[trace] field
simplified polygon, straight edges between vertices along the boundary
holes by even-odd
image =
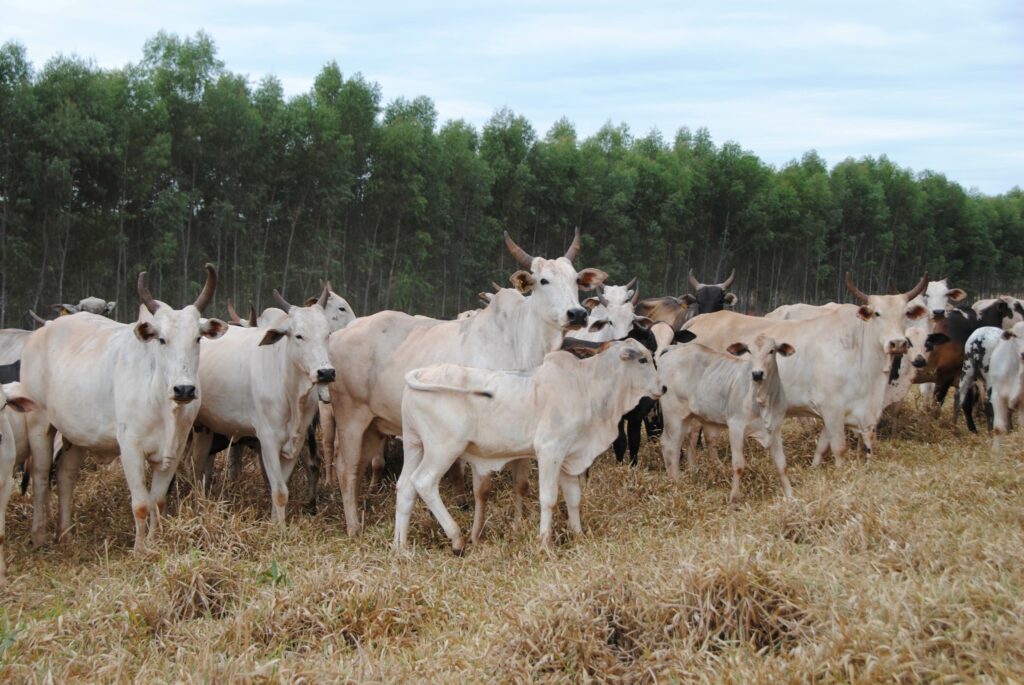
[[[947,422],[918,409],[904,413],[894,439],[886,437],[872,462],[856,456],[839,471],[829,459],[821,470],[808,468],[814,435],[797,424],[787,428],[786,443],[797,500],[785,502],[766,454],[749,447],[743,503],[729,507],[729,470],[705,455],[697,473],[676,484],[666,480],[657,449],[646,445],[639,469],[618,465],[610,454],[599,458],[583,495],[584,536],[571,539],[558,516],[558,552],[546,557],[536,546],[537,506],[533,500],[525,524],[514,530],[507,478],[496,487],[485,542],[458,559],[421,502],[415,510],[408,557],[391,553],[393,481],[369,498],[364,537],[346,539],[335,486],[316,517],[301,513],[302,474],[293,479],[289,526],[284,532],[270,527],[268,499],[255,463],[249,462],[243,482],[212,499],[183,496],[176,516],[164,520],[152,553],[133,555],[128,495],[118,463],[86,470],[78,488],[75,538],[68,545],[35,551],[28,545],[31,502],[16,493],[7,516],[10,585],[3,590],[0,623],[0,680],[5,682],[142,681],[146,682],[513,681],[737,682],[1020,681],[1024,678],[1024,478],[1021,433],[1011,434],[1005,456],[992,456],[987,436],[954,436]],[[471,512],[452,508],[465,530]]]

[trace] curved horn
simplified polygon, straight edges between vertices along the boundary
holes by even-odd
[[[231,298],[227,298],[227,310],[229,315],[230,323],[237,324],[243,323],[233,305],[233,302]]]
[[[45,325],[48,321],[41,317],[32,310],[28,310],[30,315],[34,321],[41,325]]]
[[[250,327],[254,328],[257,327],[257,316],[255,308],[252,302],[250,302],[249,309],[249,317],[248,322]]]
[[[491,285],[492,287],[496,294],[498,292],[502,289],[502,286],[497,283],[493,281],[492,280]]]
[[[906,301],[912,300],[923,292],[927,284],[928,278],[928,272],[926,271],[921,278],[917,285],[911,290],[903,294]]]
[[[285,300],[279,291],[275,288],[272,292],[274,300],[280,305],[287,311],[293,306]]]
[[[597,289],[599,303],[607,307],[609,304],[608,300],[604,297],[604,284],[602,283],[597,286],[596,291]]]
[[[729,277],[723,282],[718,285],[723,289],[728,289],[731,285],[735,278],[735,267],[731,273]]]
[[[571,262],[574,262],[580,251],[580,230],[578,226],[576,226],[573,241],[567,250],[564,256]]]
[[[149,290],[146,283],[147,277],[147,272],[143,271],[139,275],[137,284],[137,288],[140,299],[151,314],[155,314],[160,305],[155,300]]]
[[[853,282],[850,272],[846,272],[845,280],[845,284],[847,288],[854,296],[862,301],[862,302],[867,303],[869,298],[868,295],[864,294]]]
[[[207,277],[206,282],[201,292],[194,302],[194,306],[202,313],[212,300],[217,286],[217,274],[213,265],[207,262],[205,266],[207,273]]]
[[[533,257],[528,254],[513,241],[506,230],[504,233],[504,240],[508,250],[522,268],[529,270],[532,269],[532,265]]]
[[[634,277],[631,281],[627,283],[625,287],[627,291],[632,290],[634,289],[638,281],[638,277]]]
[[[633,293],[632,297],[630,301],[634,309],[638,304],[640,299],[639,295],[638,278],[634,278],[627,287],[633,286]]]
[[[692,268],[691,268],[688,275],[689,282],[692,288],[698,290],[705,286],[695,278]]]
[[[325,308],[328,299],[330,295],[329,281],[324,284],[323,290],[317,302],[322,308]]]

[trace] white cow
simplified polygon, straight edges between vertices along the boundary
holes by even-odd
[[[0,365],[5,365],[13,363],[20,359],[22,351],[30,336],[32,331],[21,329],[0,329]]]
[[[232,328],[221,338],[204,344],[199,365],[199,378],[206,391],[195,424],[235,440],[250,437],[257,437],[272,499],[272,520],[284,525],[288,493],[287,483],[304,444],[307,429],[315,414],[319,396],[327,396],[325,384],[334,380],[335,372],[328,360],[327,348],[330,331],[323,306],[329,297],[329,290],[325,287],[319,299],[309,306],[299,307],[288,304],[275,289],[274,296],[287,311],[266,328]],[[196,431],[194,441],[194,458],[200,473],[208,473],[212,433]]]
[[[972,404],[966,401],[967,388],[974,385],[973,380],[982,381],[994,415],[993,424],[993,450],[999,452],[1002,447],[1002,438],[1009,430],[1011,412],[1018,409],[1024,386],[1024,322],[1016,323],[1009,331],[991,327],[983,327],[974,332],[968,340],[960,391],[965,413],[970,411]]]
[[[111,317],[116,309],[116,301],[105,301],[100,298],[94,297],[86,297],[77,304],[70,304],[68,303],[51,305],[61,316],[84,312]]]
[[[138,291],[144,307],[136,324],[121,324],[87,312],[59,318],[33,333],[23,352],[21,373],[23,389],[41,408],[27,415],[34,503],[32,533],[34,544],[41,545],[45,542],[50,468],[53,452],[51,426],[62,433],[68,447],[58,464],[59,525],[58,539],[70,530],[73,488],[85,451],[112,459],[119,454],[130,493],[135,525],[135,550],[143,549],[147,534],[147,519],[154,527],[165,505],[166,491],[180,461],[188,433],[199,410],[201,388],[197,373],[201,338],[218,339],[229,327],[218,319],[200,320],[203,311],[213,298],[217,282],[216,270],[208,263],[206,284],[195,302],[178,311],[154,299],[146,286],[146,272],[139,275]],[[153,466],[152,486],[145,488],[145,464]]]
[[[650,353],[634,339],[607,344],[606,350],[584,361],[563,351],[549,353],[540,367],[528,372],[497,371],[444,364],[408,372],[402,406],[404,464],[397,488],[395,546],[406,548],[410,514],[418,492],[446,532],[456,553],[462,554],[464,543],[460,529],[441,501],[438,487],[441,478],[460,456],[472,463],[475,471],[497,471],[510,461],[529,455],[538,462],[541,515],[540,538],[545,550],[552,547],[551,520],[560,485],[565,500],[570,527],[576,533],[582,532],[579,509],[581,494],[579,478],[615,437],[619,418],[644,396],[659,397],[662,390]]]
[[[0,386],[0,586],[6,585],[6,567],[4,543],[5,539],[5,517],[7,504],[14,488],[14,468],[18,458],[19,445],[25,452],[24,424],[21,414],[36,408],[35,403],[23,395],[20,383],[14,382]],[[21,426],[21,430],[16,430],[14,423]]]
[[[1024,322],[1024,301],[1014,297],[1006,295],[1001,295],[997,298],[992,298],[979,300],[972,304],[972,309],[981,317],[985,310],[1001,301],[1007,306],[1004,312],[1007,312],[1002,321],[1002,328],[1006,330],[1010,329],[1017,323]]]
[[[606,273],[592,268],[577,272],[572,263],[580,249],[579,231],[565,256],[552,260],[528,255],[505,234],[506,246],[524,269],[513,274],[512,281],[520,292],[503,288],[480,314],[462,321],[444,321],[389,311],[362,318],[331,336],[330,357],[338,372],[338,380],[330,387],[337,426],[335,444],[338,454],[335,463],[343,499],[347,531],[352,537],[360,532],[357,498],[358,477],[374,455],[379,455],[384,435],[399,435],[402,431],[401,400],[408,371],[447,362],[482,368],[526,370],[540,365],[547,353],[559,349],[567,330],[585,326],[588,312],[579,303],[578,290],[591,290],[606,279]],[[477,517],[482,527],[484,500],[490,481],[474,471]],[[516,477],[521,492],[527,481],[521,465]]]
[[[897,295],[868,295],[858,290],[847,273],[846,286],[864,305],[843,305],[810,320],[776,320],[724,312],[702,315],[687,323],[685,328],[696,334],[698,342],[722,351],[737,340],[749,344],[760,334],[788,342],[802,352],[797,357],[780,361],[779,366],[790,415],[819,417],[824,421],[827,440],[820,441],[813,461],[818,465],[829,447],[840,465],[846,451],[845,426],[849,425],[861,432],[867,453],[873,452],[876,428],[884,405],[884,397],[892,356],[904,354],[909,347],[904,331],[910,321],[927,315],[923,306],[908,303],[924,289],[926,276],[909,292]]]
[[[598,296],[589,298],[582,303],[590,312],[586,329],[573,335],[576,339],[597,342],[624,339],[637,326],[648,328],[655,322],[647,317],[637,316],[634,311],[639,299],[639,291],[636,277],[625,286],[598,286]]]
[[[738,342],[729,345],[726,354],[696,343],[672,347],[658,359],[659,371],[666,391],[661,401],[665,424],[662,440],[663,458],[670,477],[678,479],[680,447],[688,437],[687,463],[691,470],[695,465],[696,443],[700,428],[709,428],[713,432],[728,429],[732,457],[733,477],[730,501],[735,501],[740,495],[740,481],[745,468],[744,441],[752,437],[771,452],[786,497],[792,497],[792,490],[786,471],[786,458],[783,450],[781,430],[788,406],[778,367],[777,356],[789,357],[796,350],[791,346],[761,333],[749,344]],[[739,359],[744,354],[750,355],[747,359]]]

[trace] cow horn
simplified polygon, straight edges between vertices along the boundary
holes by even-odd
[[[274,300],[280,305],[287,311],[293,306],[285,300],[279,291],[275,288],[272,292]]]
[[[579,253],[581,245],[580,242],[580,230],[578,226],[576,226],[574,234],[574,239],[564,255],[567,260],[574,262]]]
[[[888,295],[900,295],[901,293],[890,279],[888,282]]]
[[[257,327],[257,316],[255,308],[252,302],[250,302],[249,309],[249,325],[254,328]]]
[[[928,273],[926,270],[925,272],[916,286],[911,290],[903,294],[906,301],[912,300],[923,292],[927,284],[928,278]]]
[[[147,272],[144,271],[139,274],[137,285],[138,294],[142,302],[151,314],[155,314],[160,305],[155,301],[146,284],[147,276]]]
[[[695,278],[692,268],[691,268],[688,275],[689,282],[692,288],[698,290],[705,286]]]
[[[29,313],[33,320],[41,325],[45,325],[48,321],[41,317],[32,310],[29,310]]]
[[[846,272],[845,280],[845,284],[847,288],[854,296],[862,301],[862,302],[867,303],[869,299],[868,295],[864,294],[853,282],[850,272]]]
[[[604,306],[609,306],[609,302],[604,295],[604,284],[602,283],[597,286],[596,291],[597,289],[599,303]]]
[[[207,273],[207,279],[202,291],[196,299],[194,305],[201,314],[212,301],[217,285],[217,274],[213,265],[207,262],[205,266]]]
[[[491,285],[495,293],[496,293],[503,289],[502,286],[497,283],[493,281],[492,280]]]
[[[227,298],[227,310],[229,315],[230,323],[235,324],[241,324],[242,322],[238,314],[233,305],[233,302],[231,298]]]
[[[634,277],[631,281],[627,283],[625,287],[627,291],[632,290],[634,289],[637,283],[638,279],[638,277]]]
[[[317,302],[322,308],[325,308],[330,294],[329,282],[324,284],[323,290]]]
[[[729,277],[723,282],[718,286],[724,289],[728,289],[732,284],[735,278],[735,267],[731,273]]]
[[[631,285],[633,288],[633,294],[631,298],[631,303],[634,308],[638,305],[639,301],[639,295],[638,278],[634,278],[627,287],[628,289]]]
[[[521,267],[528,270],[532,270],[533,257],[528,254],[513,241],[506,230],[504,233],[504,241],[509,251]]]
[[[327,289],[329,293],[333,291],[333,290],[329,279],[326,279],[321,281],[321,286]]]

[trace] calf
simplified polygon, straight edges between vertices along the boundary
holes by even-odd
[[[660,397],[662,390],[650,353],[635,340],[608,343],[606,350],[584,361],[559,351],[548,354],[537,369],[523,372],[482,370],[448,363],[408,372],[402,403],[404,463],[397,489],[395,544],[398,549],[406,548],[410,514],[418,492],[449,536],[456,554],[464,550],[462,533],[440,498],[438,487],[441,477],[461,455],[473,463],[475,470],[490,472],[501,469],[508,461],[528,457],[538,461],[541,512],[540,537],[543,548],[552,549],[551,519],[560,484],[573,532],[582,532],[579,510],[581,495],[579,478],[613,439],[617,420],[643,396]]]
[[[962,383],[961,390],[966,386],[969,374],[984,382],[987,398],[993,412],[993,450],[1001,451],[1003,437],[1009,429],[1011,411],[1017,409],[1021,396],[1024,377],[1024,322],[1015,324],[1012,329],[993,334],[989,328],[979,329],[973,337],[969,366],[965,362],[964,373],[965,379]],[[987,356],[988,362],[983,362]]]
[[[35,404],[21,393],[20,383],[9,383],[0,386],[0,586],[6,585],[6,566],[4,545],[5,535],[5,515],[8,502],[14,488],[14,466],[20,455],[23,460],[27,449],[23,424],[19,436],[16,432],[15,425],[22,424],[21,419],[14,413],[22,413],[35,408]]]
[[[785,495],[792,498],[792,490],[786,471],[786,458],[783,450],[781,430],[788,407],[775,355],[790,356],[795,350],[790,344],[777,342],[767,335],[760,334],[749,344],[738,342],[730,345],[725,354],[696,343],[671,349],[659,358],[660,373],[667,390],[662,402],[665,425],[662,440],[663,458],[671,478],[678,478],[680,448],[685,437],[690,439],[687,455],[688,467],[693,468],[699,427],[728,428],[732,457],[733,475],[730,501],[735,501],[740,495],[740,480],[745,467],[743,448],[746,437],[753,438],[769,450],[777,468]],[[748,359],[737,359],[747,353]]]
[[[1000,326],[984,326],[975,330],[967,340],[964,349],[964,357],[957,396],[969,430],[973,432],[978,432],[974,420],[974,408],[980,395],[979,385],[983,388],[986,396],[985,406],[990,431],[992,427],[991,404],[988,397],[986,378],[990,371],[993,351],[1003,337],[1004,331]]]

